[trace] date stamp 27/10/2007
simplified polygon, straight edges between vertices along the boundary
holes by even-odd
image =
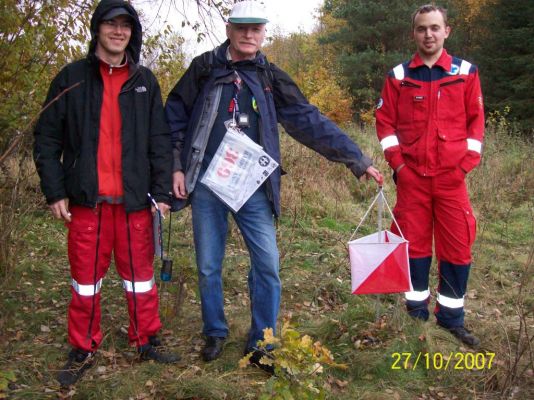
[[[396,352],[391,355],[392,361],[391,370],[416,370],[417,368],[439,370],[483,370],[492,368],[495,356],[495,352],[478,352],[474,353],[468,352],[452,352],[445,354],[438,352],[434,353],[424,352],[413,353],[411,352]]]

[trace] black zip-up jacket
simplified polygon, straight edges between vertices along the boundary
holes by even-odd
[[[99,69],[99,61],[95,55],[98,27],[103,15],[113,8],[126,7],[134,20],[131,38],[126,50],[129,68],[129,76],[118,97],[122,119],[122,163],[124,195],[124,203],[127,213],[151,206],[146,193],[150,192],[157,202],[170,203],[170,193],[172,189],[172,155],[169,129],[165,119],[159,85],[151,71],[142,66],[138,65],[142,40],[142,29],[136,12],[127,2],[119,0],[102,0],[96,9],[91,21],[91,41],[88,56],[84,59],[69,64],[60,71],[51,84],[42,114],[35,128],[34,159],[41,181],[41,187],[49,205],[67,197],[71,203],[95,208],[98,198],[97,155],[101,109],[103,97],[103,84]]]

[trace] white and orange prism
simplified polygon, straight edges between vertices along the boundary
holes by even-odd
[[[399,236],[387,230],[381,230],[381,218],[384,201],[396,224],[395,220],[381,189],[353,235],[355,234],[374,204],[378,201],[379,209],[379,228],[377,232],[358,239],[349,241],[348,245],[351,270],[352,294],[380,294],[406,292],[412,290],[409,268],[408,242],[403,236]]]
[[[385,230],[348,242],[351,268],[352,294],[373,294],[405,292],[412,290],[409,271],[408,248],[408,242],[403,238],[389,231]]]

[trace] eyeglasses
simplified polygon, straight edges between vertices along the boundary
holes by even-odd
[[[111,29],[116,29],[118,28],[126,30],[130,30],[133,28],[133,24],[130,22],[118,22],[114,20],[106,20],[101,22],[101,24]]]

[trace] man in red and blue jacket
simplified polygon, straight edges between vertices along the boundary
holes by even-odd
[[[480,341],[464,327],[464,299],[471,262],[471,246],[475,238],[476,224],[466,188],[465,177],[480,161],[484,131],[484,109],[477,68],[469,62],[449,55],[443,47],[445,39],[450,35],[446,10],[440,7],[428,5],[419,8],[413,15],[413,36],[418,50],[411,60],[397,66],[388,74],[376,112],[377,134],[397,184],[397,202],[394,213],[404,235],[409,241],[410,268],[413,290],[406,293],[406,306],[411,316],[425,320],[429,317],[428,306],[430,295],[428,280],[432,256],[432,245],[434,237],[439,273],[439,282],[435,312],[438,323],[468,345],[477,346]]]

